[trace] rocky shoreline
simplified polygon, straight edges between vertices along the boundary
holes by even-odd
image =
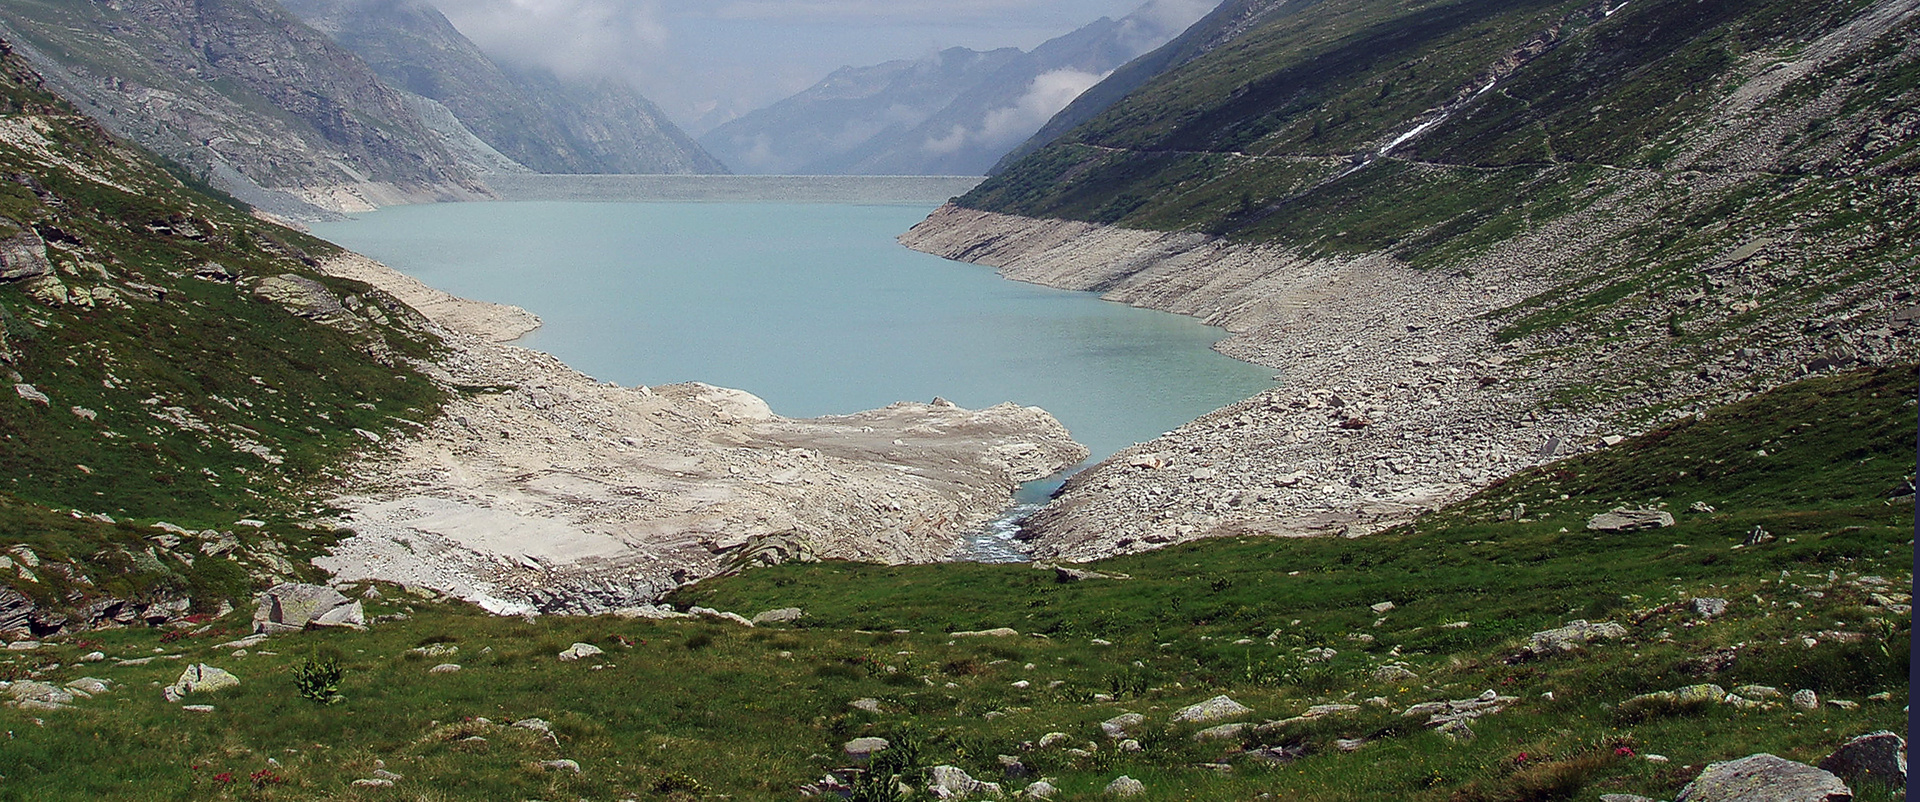
[[[838,558],[890,562],[934,562],[952,556],[969,532],[1002,511],[1018,483],[1046,476],[1085,458],[1087,452],[1044,410],[1007,404],[969,411],[938,399],[843,416],[783,419],[750,393],[698,384],[630,388],[593,380],[542,352],[502,344],[538,324],[525,310],[454,298],[363,257],[344,256],[322,266],[330,274],[370,283],[408,302],[431,320],[449,348],[424,369],[456,393],[437,419],[402,443],[383,443],[355,466],[331,506],[344,512],[333,523],[356,532],[316,563],[343,581],[379,579],[432,588],[504,613],[595,613],[651,602],[680,585],[752,563]]]
[[[1218,351],[1285,372],[1284,386],[1214,412],[1151,442],[1131,447],[1073,477],[1026,528],[1038,559],[1086,561],[1215,535],[1365,535],[1461,497],[1529,466],[1584,451],[1816,371],[1920,359],[1910,334],[1919,315],[1920,278],[1843,288],[1791,316],[1761,317],[1705,354],[1679,351],[1656,322],[1668,314],[1664,302],[1604,311],[1641,330],[1635,335],[1590,343],[1553,331],[1501,342],[1499,312],[1553,288],[1560,282],[1540,267],[1579,254],[1635,221],[1634,209],[1605,209],[1606,221],[1571,219],[1528,233],[1453,270],[1416,270],[1384,254],[1312,259],[1277,246],[1228,242],[1196,233],[1146,231],[977,211],[948,204],[899,239],[918,251],[997,268],[1006,278],[1101,294],[1108,300],[1194,316],[1230,332]],[[1785,281],[1793,261],[1765,259],[1772,240],[1738,251],[1709,273],[1733,286],[1707,310],[1727,320],[1752,309],[1749,299]],[[1634,377],[1648,366],[1671,366],[1656,382]],[[1611,393],[1573,393],[1616,381]]]

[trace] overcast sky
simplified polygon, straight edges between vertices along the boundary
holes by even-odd
[[[984,50],[1010,46],[1026,49],[1105,16],[1118,18],[1138,8],[1145,0],[432,0],[468,38],[496,57],[547,66],[564,73],[605,73],[627,77],[679,123],[697,133],[717,123],[798,92],[841,66],[865,66],[894,59],[916,58],[954,45]],[[1175,6],[1208,7],[1218,0],[1161,0]]]

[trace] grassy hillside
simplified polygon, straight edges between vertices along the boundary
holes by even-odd
[[[1667,798],[1708,762],[1764,751],[1813,762],[1848,737],[1902,722],[1911,616],[1903,608],[1911,554],[1915,371],[1909,367],[1813,379],[1601,452],[1529,472],[1399,531],[1362,539],[1217,539],[1085,567],[1132,578],[1059,582],[1052,571],[1019,565],[878,566],[836,563],[766,568],[688,589],[675,601],[743,612],[796,605],[807,611],[792,627],[591,618],[502,619],[384,585],[368,610],[384,619],[370,631],[281,635],[242,654],[214,646],[245,631],[244,611],[187,633],[137,629],[93,633],[0,661],[12,677],[109,678],[119,687],[68,712],[0,711],[0,726],[16,734],[0,751],[0,773],[18,793],[50,799],[379,799],[779,799],[849,763],[839,747],[850,738],[878,734],[918,756],[897,766],[909,780],[940,763],[1016,788],[1044,775],[1070,799],[1093,799],[1121,773],[1144,781],[1154,799],[1551,800],[1629,791]],[[1224,693],[1255,710],[1245,721],[1287,720],[1323,703],[1357,707],[1216,740],[1195,740],[1196,725],[1168,725],[1173,710]],[[1626,699],[1701,683],[1813,690],[1830,703],[1808,712],[1777,698],[1761,708]],[[1487,690],[1511,699],[1502,711],[1469,721],[1472,737],[1447,736],[1402,713],[1416,703],[1475,698]],[[156,688],[200,660],[239,674],[240,687],[186,700],[216,708],[199,714],[163,702]],[[1528,655],[1527,635],[1576,619],[1622,624],[1627,634],[1564,654]],[[1679,518],[1673,528],[1603,535],[1584,528],[1588,516],[1622,504],[1665,506]],[[343,668],[339,704],[318,704],[298,694],[295,670],[330,658]],[[1124,752],[1097,725],[1125,711],[1146,714]],[[75,664],[94,649],[115,657],[162,656],[148,665]],[[607,653],[569,664],[555,656],[580,641]],[[379,770],[399,775],[392,789],[353,787]],[[1007,626],[1016,637],[953,637],[949,632]],[[1692,598],[1726,599],[1724,615],[1694,613]],[[998,756],[1015,758],[1031,776],[1008,778]],[[1253,753],[1268,746],[1286,753],[1281,763],[1258,763]],[[1886,789],[1857,788],[1861,800],[1891,799]],[[540,717],[553,735],[511,725]],[[1756,526],[1775,539],[1743,546]]]
[[[401,424],[425,420],[436,410],[443,392],[408,363],[438,347],[410,309],[364,286],[322,277],[311,266],[337,250],[327,243],[260,220],[173,177],[149,157],[121,145],[45,90],[14,55],[0,50],[0,226],[11,280],[0,282],[0,369],[8,378],[0,410],[0,541],[27,546],[73,574],[0,580],[39,600],[70,602],[104,591],[179,595],[190,586],[205,606],[247,590],[246,572],[225,560],[173,556],[163,543],[156,559],[147,523],[160,519],[191,530],[232,529],[241,518],[263,523],[233,535],[245,566],[288,576],[313,571],[269,556],[247,557],[257,544],[312,537],[287,523],[303,514],[304,495],[347,455]],[[341,307],[320,311],[262,294],[286,275],[316,281]]]

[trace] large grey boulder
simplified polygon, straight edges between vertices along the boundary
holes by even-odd
[[[215,691],[237,686],[241,684],[239,678],[227,671],[205,664],[195,664],[188,667],[180,676],[174,684],[163,689],[163,696],[170,702],[176,702],[186,695]]]
[[[1762,753],[1735,760],[1711,764],[1676,796],[1675,802],[1851,802],[1853,793],[1838,777],[1827,771],[1769,754]]]
[[[1144,795],[1147,791],[1141,782],[1128,776],[1123,775],[1111,781],[1104,791],[1107,795],[1121,797],[1131,797]]]
[[[1818,767],[1856,785],[1877,784],[1887,788],[1904,788],[1906,783],[1906,743],[1903,737],[1890,731],[1880,731],[1857,737],[1849,741],[1820,762]]]
[[[1674,517],[1666,511],[1654,509],[1618,509],[1593,516],[1586,525],[1589,530],[1612,532],[1671,527],[1676,523]]]
[[[256,597],[256,609],[253,617],[255,634],[301,631],[310,625],[364,627],[365,616],[360,604],[329,587],[299,583],[282,583]]]
[[[1238,703],[1223,694],[1207,700],[1181,709],[1175,712],[1171,718],[1171,723],[1208,723],[1235,718],[1252,713],[1252,709]]]

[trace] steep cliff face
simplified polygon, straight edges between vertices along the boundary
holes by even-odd
[[[268,211],[297,214],[359,210],[398,200],[471,197],[485,193],[396,94],[358,58],[265,0],[133,0],[104,4],[50,0],[25,0],[0,7],[0,31],[68,98],[111,129],[149,147],[224,190]]]
[[[1911,336],[1920,292],[1919,147],[1920,2],[1827,2],[1413,3],[1327,0],[1265,21],[1158,77],[934,216],[904,239],[920,249],[1000,267],[1006,275],[1197,316],[1233,331],[1220,350],[1285,371],[1289,386],[1216,413],[1082,474],[1034,524],[1044,553],[1085,557],[1231,531],[1363,533],[1539,462],[1816,371],[1919,359]]]
[[[542,173],[723,173],[727,170],[632,88],[607,79],[563,79],[543,70],[512,67],[495,62],[457,30],[438,10],[422,0],[287,0],[286,8],[364,59],[384,79],[396,87],[441,103],[480,139],[523,166]]]
[[[956,47],[925,59],[841,70],[800,94],[716,128],[700,141],[743,172],[840,174],[979,175],[1048,120],[1059,109],[1117,67],[1169,40],[1199,16],[1190,3],[1150,2],[1120,20],[1103,18],[1025,52],[1008,48],[983,53]]]

